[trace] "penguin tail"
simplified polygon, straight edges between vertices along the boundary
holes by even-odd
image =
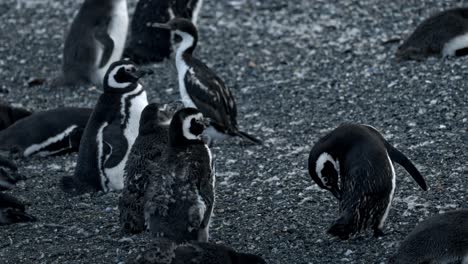
[[[387,151],[391,159],[392,160],[404,167],[406,171],[410,174],[420,187],[425,191],[427,191],[427,185],[424,178],[410,160],[401,152],[394,147],[389,143],[385,141],[385,146],[386,144]]]
[[[254,144],[258,145],[262,145],[263,143],[262,141],[258,139],[253,136],[248,134],[248,133],[240,131],[236,131],[235,133],[234,131],[234,135],[238,136],[249,141]]]

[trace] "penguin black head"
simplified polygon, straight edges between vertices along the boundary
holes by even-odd
[[[162,106],[156,103],[151,103],[146,106],[142,112],[140,120],[140,133],[150,133],[156,130],[162,126],[169,126],[170,122],[171,122],[172,118],[177,111],[183,108],[183,106],[177,102],[174,102],[166,104],[162,105]]]
[[[133,62],[126,60],[121,60],[115,62],[111,64],[104,78],[104,84],[103,82],[104,91],[113,92],[118,92],[122,90],[126,91],[126,88],[132,88],[136,87],[140,78],[146,75],[154,73],[150,70],[138,70]]]
[[[184,108],[184,109],[177,111],[174,115],[170,124],[169,132],[170,144],[174,146],[179,146],[193,144],[203,144],[202,135],[208,124],[207,120],[203,116],[201,112],[194,108]]]
[[[339,188],[340,167],[338,161],[333,158],[329,153],[323,152],[316,159],[316,155],[309,155],[309,173],[311,177],[317,185],[322,188],[330,191],[336,198],[341,199],[341,192]]]
[[[182,18],[175,18],[164,24],[158,23],[153,23],[153,27],[165,29],[173,31],[176,35],[182,38],[182,43],[179,45],[185,45],[187,50],[185,51],[191,54],[195,48],[197,43],[198,37],[198,32],[196,27],[190,20]]]

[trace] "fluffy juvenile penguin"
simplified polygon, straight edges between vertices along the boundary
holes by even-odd
[[[223,245],[210,243],[198,242],[193,241],[188,243],[178,244],[165,240],[158,239],[143,249],[143,252],[138,252],[136,257],[132,255],[129,259],[129,263],[136,264],[185,264],[189,263],[194,264],[266,264],[266,261],[259,256],[251,254],[237,252],[233,249]]]
[[[27,222],[36,221],[35,217],[26,213],[25,210],[25,205],[13,196],[4,193],[0,193],[0,225],[5,225],[22,222]]]
[[[389,260],[389,264],[412,264],[435,263],[453,263],[460,260],[464,264],[468,264],[468,209],[460,209],[462,210],[453,211],[431,217],[419,223],[401,244],[397,254]]]
[[[0,132],[0,150],[5,150],[26,157],[37,154],[41,156],[56,155],[77,151],[81,140],[81,136],[93,109],[86,108],[64,107],[35,113],[27,117],[20,120],[6,129]]]
[[[85,83],[93,83],[97,85],[101,85],[105,74],[112,63],[121,59],[124,47],[128,29],[128,17],[127,4],[126,0],[85,0],[73,22],[65,42],[63,54],[62,76],[64,84],[75,85]]]
[[[179,88],[180,96],[186,107],[193,107],[198,109],[202,112],[204,116],[211,119],[210,127],[206,131],[204,136],[208,137],[209,144],[221,140],[234,136],[239,136],[256,144],[261,144],[261,141],[250,135],[244,132],[240,131],[237,122],[237,109],[234,97],[229,89],[225,86],[223,81],[209,68],[202,62],[191,55],[196,47],[198,39],[198,34],[195,25],[186,19],[176,18],[165,24],[154,23],[153,26],[170,30],[183,39],[176,53],[176,65],[178,73]]]
[[[138,233],[146,230],[144,215],[144,196],[149,179],[154,172],[146,169],[149,163],[153,163],[157,164],[160,160],[163,152],[167,146],[168,142],[168,133],[169,125],[173,115],[178,109],[177,104],[172,104],[161,106],[155,103],[150,103],[143,111],[141,115],[139,132],[131,151],[125,169],[125,181],[124,188],[119,201],[120,219],[122,230],[126,233]]]
[[[170,31],[150,26],[155,22],[164,23],[175,17],[180,17],[190,19],[195,25],[197,20],[199,12],[201,8],[203,0],[139,0],[131,23],[131,32],[128,46],[123,54],[139,64],[160,62],[169,57],[172,51],[173,40]]]
[[[415,180],[423,190],[428,190],[424,179],[416,168],[406,156],[388,143],[376,129],[366,125],[346,124],[340,126],[319,140],[311,150],[308,163],[309,174],[318,186],[331,192],[339,200],[340,212],[340,218],[329,228],[328,233],[343,239],[347,239],[352,235],[369,227],[373,228],[375,237],[383,235],[382,229],[390,208],[395,190],[395,173],[392,161],[396,162],[403,166]]]
[[[208,241],[209,236],[208,232],[210,220],[214,204],[214,185],[215,179],[214,166],[209,148],[202,140],[202,134],[206,127],[206,121],[201,113],[196,108],[185,108],[175,113],[171,121],[169,129],[169,141],[162,155],[161,161],[157,163],[148,162],[146,169],[151,175],[146,189],[144,210],[145,222],[154,236],[167,238],[178,243],[195,240],[204,242]]]
[[[138,80],[151,71],[137,70],[133,62],[122,60],[112,64],[107,73],[103,84],[104,92],[100,97],[87,124],[80,144],[77,165],[73,177],[63,177],[62,186],[65,191],[76,193],[101,190],[106,191],[119,190],[123,188],[123,177],[125,165],[132,146],[138,135],[139,122],[142,110],[148,105],[146,93]]]
[[[431,55],[452,56],[462,56],[468,54],[468,8],[458,8],[448,10],[438,13],[423,21],[402,45],[397,50],[396,56],[401,59],[409,59],[419,60]]]
[[[13,107],[7,104],[0,102],[0,131],[8,127],[17,121],[30,115],[31,115],[31,112],[25,109],[21,108]]]

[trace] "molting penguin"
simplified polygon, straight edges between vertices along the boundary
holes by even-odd
[[[464,264],[468,264],[468,209],[462,209],[434,216],[419,223],[401,244],[397,254],[389,260],[389,264],[405,264],[440,263],[450,263],[460,261]]]
[[[178,243],[194,240],[205,242],[209,239],[208,231],[214,204],[214,191],[215,173],[210,151],[208,147],[202,140],[202,134],[207,125],[202,114],[196,108],[185,108],[175,113],[169,128],[169,141],[162,155],[161,161],[157,163],[148,162],[146,169],[151,174],[145,194],[145,203],[144,208],[145,222],[154,236],[167,238]]]
[[[0,193],[0,225],[4,225],[22,222],[27,222],[36,221],[35,217],[26,213],[25,210],[25,205],[13,196],[4,193]]]
[[[8,127],[17,121],[30,115],[31,115],[31,112],[25,109],[21,108],[13,107],[4,103],[0,103],[0,131]]]
[[[148,163],[153,163],[157,164],[160,160],[163,152],[167,146],[168,142],[168,131],[170,122],[174,113],[178,110],[176,104],[165,105],[159,108],[158,104],[152,103],[145,107],[141,115],[139,133],[131,150],[125,169],[125,181],[124,188],[119,201],[120,219],[121,227],[125,233],[138,233],[146,230],[144,215],[144,197],[149,178],[153,176],[153,171],[147,170]]]
[[[193,107],[198,109],[202,112],[204,116],[211,119],[211,123],[205,134],[208,138],[210,144],[214,141],[222,140],[228,137],[235,136],[240,136],[256,144],[261,144],[261,141],[246,133],[239,130],[237,122],[237,110],[234,98],[230,90],[225,86],[223,81],[209,68],[202,62],[192,56],[192,54],[197,44],[198,38],[197,30],[193,23],[185,19],[176,18],[165,24],[154,23],[153,26],[171,30],[177,35],[181,37],[182,41],[176,52],[176,63],[178,74],[179,88],[180,96],[186,107]]]
[[[347,239],[352,235],[369,227],[373,228],[375,237],[383,235],[382,228],[389,211],[395,190],[395,173],[392,161],[397,162],[405,168],[424,191],[428,189],[424,179],[416,168],[406,156],[388,143],[376,129],[365,125],[347,124],[340,126],[321,139],[311,150],[308,163],[309,174],[318,186],[329,191],[339,199],[341,217],[337,220],[327,232],[342,239]]]
[[[66,107],[35,113],[20,120],[6,129],[0,132],[0,150],[6,150],[27,157],[37,154],[41,156],[56,155],[77,151],[81,140],[81,136],[93,109],[83,108]]]
[[[125,44],[128,27],[128,17],[127,4],[126,0],[85,0],[80,9],[72,24],[64,45],[62,72],[63,83],[73,85],[84,83],[93,83],[98,85],[102,84],[104,75],[111,64],[121,58]]]
[[[420,60],[427,56],[439,54],[443,56],[462,56],[468,54],[468,8],[457,8],[438,13],[423,21],[410,36],[398,49],[396,55],[400,59],[409,59]]]
[[[148,103],[146,93],[138,80],[151,71],[137,70],[134,64],[130,61],[122,60],[112,64],[107,73],[103,84],[104,92],[100,97],[94,110],[87,124],[80,144],[77,165],[75,170],[74,177],[63,177],[62,186],[65,191],[78,193],[102,190],[106,191],[119,190],[123,188],[123,177],[125,165],[132,146],[138,134],[138,130],[141,113]]]
[[[192,241],[188,243],[179,244],[166,240],[158,239],[141,250],[129,258],[129,263],[136,264],[185,264],[189,263],[194,264],[266,264],[266,261],[259,256],[251,254],[237,252],[233,249],[224,245]]]
[[[124,53],[126,57],[139,64],[160,62],[169,57],[172,51],[172,46],[173,40],[170,31],[162,29],[151,27],[151,24],[155,22],[164,23],[175,17],[180,17],[190,19],[195,25],[202,5],[203,0],[139,0],[131,23],[131,32],[128,46]]]

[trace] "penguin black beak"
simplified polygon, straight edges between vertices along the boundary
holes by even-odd
[[[172,30],[171,26],[167,24],[163,23],[154,23],[153,22],[152,27],[164,29],[168,30]]]
[[[138,70],[135,72],[131,73],[134,78],[139,79],[147,75],[150,75],[154,73],[152,70],[148,69],[144,70]]]

